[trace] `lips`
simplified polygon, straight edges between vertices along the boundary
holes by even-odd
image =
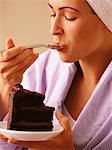
[[[56,49],[56,50],[61,51],[67,47],[65,44],[55,43],[56,44],[52,44],[51,48]]]
[[[61,51],[65,49],[66,48],[68,47],[64,44],[59,44],[59,48],[57,50]]]

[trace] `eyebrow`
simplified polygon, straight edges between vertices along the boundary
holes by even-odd
[[[75,11],[80,13],[80,11],[72,7],[67,7],[69,6],[65,7],[60,7],[59,10],[67,9],[71,9]],[[50,8],[54,9],[53,8],[48,2],[48,4],[50,7]]]

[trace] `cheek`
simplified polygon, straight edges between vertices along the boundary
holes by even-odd
[[[68,34],[69,32],[68,40],[71,46],[73,46],[74,49],[82,49],[93,48],[93,49],[99,44],[100,40],[100,32],[98,26],[95,22],[91,22],[91,24],[87,22],[80,23],[80,19],[79,21],[75,22],[73,26],[72,24],[70,29],[69,27],[69,31]]]
[[[61,59],[65,61],[77,61],[82,58],[92,53],[98,48],[101,43],[101,37],[100,39],[101,35],[99,28],[98,30],[98,25],[95,23],[90,24],[86,22],[80,23],[80,21],[78,21],[76,22],[68,25],[68,27],[66,24],[66,29],[67,29],[65,33],[65,37],[66,37],[65,41],[66,41],[68,45],[68,49],[65,54],[61,55]]]

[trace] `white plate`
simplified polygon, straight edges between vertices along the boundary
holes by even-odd
[[[52,125],[54,126],[53,131],[44,131],[40,132],[34,131],[19,131],[11,130],[7,130],[7,121],[0,121],[0,134],[2,134],[8,138],[11,138],[22,141],[45,141],[51,139],[59,134],[63,131],[63,128],[59,125]]]

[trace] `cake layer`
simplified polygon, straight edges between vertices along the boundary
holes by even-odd
[[[11,127],[12,130],[23,131],[51,131],[53,127],[52,123],[50,122],[35,122],[37,123],[31,122],[27,122],[22,121],[15,123],[11,123],[10,127]]]
[[[13,99],[13,104],[15,107],[30,106],[38,106],[36,107],[44,106],[43,103],[43,101],[45,97],[42,95],[36,92],[32,92],[28,93],[28,90],[23,91],[25,92],[21,91],[17,91],[14,96]],[[34,101],[31,100],[32,98],[33,100]]]
[[[16,122],[20,120],[25,121],[35,121],[33,122],[39,121],[43,121],[41,122],[45,121],[49,121],[48,122],[52,120],[53,118],[53,113],[54,109],[53,107],[49,108],[48,107],[46,108],[40,108],[42,109],[34,108],[35,109],[31,108],[24,108],[14,109],[13,112],[12,121],[15,122]]]
[[[25,131],[51,131],[53,127],[53,126],[52,122],[53,118],[54,107],[48,107],[44,105],[43,101],[45,97],[45,96],[39,93],[31,91],[24,89],[23,88],[20,84],[19,86],[14,86],[10,95],[9,111],[8,124],[7,128],[12,130]]]

